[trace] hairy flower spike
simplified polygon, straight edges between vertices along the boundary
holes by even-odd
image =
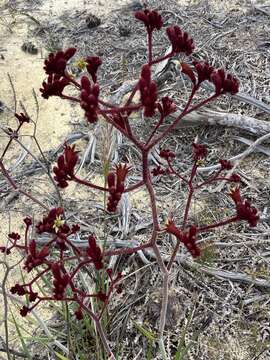
[[[225,72],[223,69],[219,69],[212,72],[210,79],[211,81],[215,86],[215,90],[217,95],[224,93],[231,93],[232,95],[236,94],[239,90],[239,83],[238,81],[233,75],[229,74],[225,74]]]
[[[102,252],[99,246],[97,245],[95,236],[94,235],[90,235],[88,238],[88,242],[89,246],[87,247],[86,251],[88,255],[93,261],[94,265],[97,270],[99,270],[103,268],[102,253]]]
[[[107,179],[109,191],[109,196],[107,206],[107,210],[110,212],[115,212],[118,204],[124,191],[124,187],[125,179],[130,169],[127,165],[127,164],[122,165],[122,164],[118,165],[117,165],[114,171],[109,172]]]
[[[86,66],[87,70],[91,76],[94,83],[98,82],[97,81],[97,77],[96,74],[99,67],[102,63],[102,61],[99,57],[95,56],[91,56],[93,57],[87,57],[86,60],[87,65]]]
[[[178,240],[184,244],[193,257],[197,257],[200,256],[200,250],[196,243],[196,239],[197,229],[195,226],[190,227],[188,231],[183,232],[177,227],[172,219],[169,219],[166,226],[166,231],[171,234],[175,236]]]
[[[42,221],[39,222],[36,226],[36,230],[38,234],[45,233],[43,232],[52,233],[56,233],[55,226],[55,221],[63,216],[64,212],[63,208],[59,207],[60,208],[54,208],[49,211],[48,215],[44,217]],[[69,229],[64,223],[58,230],[59,233],[59,231],[63,231],[64,233],[68,233]]]
[[[207,149],[205,145],[201,144],[193,143],[193,155],[194,161],[197,161],[205,158],[207,154]]]
[[[29,245],[28,247],[29,255],[28,255],[24,265],[24,268],[29,272],[34,268],[44,263],[44,261],[49,254],[49,247],[47,246],[43,246],[43,248],[39,251],[37,251],[36,246],[36,241],[34,240],[32,240]]]
[[[80,95],[81,99],[80,105],[85,111],[85,115],[89,123],[95,123],[98,119],[97,111],[98,109],[99,88],[99,84],[95,84],[91,85],[90,81],[87,76],[83,76],[81,79],[81,86],[82,90]]]
[[[176,154],[173,152],[169,150],[163,149],[161,149],[159,154],[161,158],[166,159],[168,161],[170,161],[175,158]]]
[[[54,178],[56,181],[58,186],[62,188],[64,188],[68,186],[68,181],[72,180],[74,176],[74,172],[78,159],[78,151],[75,151],[75,145],[71,146],[65,145],[64,152],[64,154],[60,155],[57,162],[57,166],[53,166],[53,171],[55,175]]]
[[[150,117],[154,116],[155,112],[157,97],[157,86],[155,82],[151,80],[151,71],[150,66],[146,64],[147,65],[143,65],[141,73],[141,77],[139,81],[139,88],[141,96],[141,100],[142,104],[144,107],[144,114],[146,117]]]
[[[45,72],[49,75],[56,74],[60,76],[64,76],[65,74],[66,66],[71,57],[73,57],[77,49],[73,48],[69,48],[65,51],[59,51],[55,53],[50,53],[48,57],[44,62],[44,68]]]
[[[61,97],[63,95],[63,91],[64,89],[70,82],[68,79],[57,74],[50,74],[47,80],[47,82],[45,81],[44,80],[42,84],[43,88],[39,88],[43,98],[47,99],[52,96],[57,96]]]
[[[232,165],[230,161],[222,159],[220,159],[219,162],[221,166],[221,170],[228,170],[232,169],[233,166]]]
[[[183,32],[180,27],[175,25],[170,27],[166,29],[167,35],[170,41],[172,46],[172,50],[174,53],[178,53],[182,52],[186,54],[187,55],[191,55],[194,49],[194,46],[193,39],[189,37],[188,33],[187,32]]]
[[[163,21],[161,16],[157,11],[153,10],[146,9],[142,11],[137,11],[135,14],[136,19],[137,19],[143,22],[148,32],[153,32],[154,29],[159,30],[161,29],[163,25]]]
[[[28,115],[26,115],[23,113],[17,114],[19,113],[15,113],[15,116],[18,120],[20,124],[27,123],[31,122],[30,121],[30,119]]]
[[[202,62],[200,63],[194,60],[193,63],[194,66],[197,73],[198,79],[198,85],[199,85],[204,81],[209,80],[207,81],[211,81],[211,75],[215,69],[206,62]]]
[[[157,105],[158,109],[160,113],[164,118],[173,113],[177,110],[176,107],[176,105],[170,97],[166,96],[161,99],[161,105],[159,102]]]
[[[258,210],[254,207],[252,206],[248,200],[242,200],[239,187],[235,187],[237,188],[232,189],[229,195],[233,200],[236,206],[236,210],[238,219],[241,220],[247,221],[251,227],[255,227],[257,224],[259,219]]]
[[[53,290],[54,294],[54,298],[57,300],[62,300],[64,297],[67,286],[69,285],[70,279],[69,275],[66,273],[63,274],[59,264],[57,263],[52,263],[51,266],[51,270],[54,277],[54,281],[53,282],[54,288]]]

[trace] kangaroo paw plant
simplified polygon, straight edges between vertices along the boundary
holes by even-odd
[[[134,164],[120,163],[113,166],[106,175],[105,187],[76,176],[76,169],[79,159],[79,154],[75,146],[66,145],[53,168],[53,177],[58,187],[65,190],[71,182],[87,187],[91,191],[107,193],[107,212],[112,214],[117,212],[123,194],[144,188],[149,198],[152,220],[151,234],[148,240],[135,247],[119,248],[101,248],[94,233],[89,234],[87,247],[83,248],[77,246],[71,239],[81,231],[78,224],[69,222],[62,206],[50,209],[43,205],[45,212],[43,218],[36,222],[30,217],[24,218],[25,232],[23,236],[15,232],[9,233],[9,244],[0,248],[3,253],[10,254],[12,250],[17,249],[25,254],[24,269],[27,273],[35,272],[29,282],[14,285],[9,291],[20,296],[27,296],[28,303],[20,309],[21,316],[25,316],[44,301],[56,301],[74,303],[74,315],[79,322],[87,313],[95,325],[105,350],[112,359],[116,359],[102,323],[102,318],[111,298],[122,291],[123,276],[108,267],[110,256],[115,255],[133,254],[151,248],[163,277],[162,304],[159,327],[159,342],[161,354],[165,357],[164,353],[163,338],[168,300],[169,274],[182,245],[193,258],[200,257],[202,251],[197,241],[199,235],[236,222],[245,221],[252,227],[256,226],[259,218],[257,209],[240,195],[240,175],[227,171],[232,169],[232,164],[223,158],[219,160],[219,168],[204,180],[199,180],[198,169],[207,155],[207,148],[201,143],[191,143],[192,163],[189,173],[184,173],[176,167],[175,161],[176,155],[172,150],[161,147],[160,143],[175,129],[183,117],[222,96],[238,93],[239,84],[237,78],[221,69],[216,69],[207,63],[192,60],[192,54],[195,48],[194,42],[190,35],[178,26],[170,26],[165,30],[172,50],[164,56],[156,56],[153,46],[153,32],[163,30],[163,21],[161,15],[156,11],[146,9],[135,13],[135,18],[144,25],[147,36],[147,63],[142,65],[139,78],[125,104],[119,106],[101,99],[102,93],[98,80],[98,71],[103,62],[99,57],[89,56],[83,60],[87,75],[83,75],[78,82],[68,71],[67,64],[77,51],[73,48],[51,54],[45,59],[44,69],[48,77],[43,83],[40,91],[43,98],[48,99],[53,96],[77,103],[83,109],[86,122],[94,124],[102,119],[122,134],[129,144],[139,152],[141,160],[141,172],[139,181],[127,187],[127,180]],[[203,224],[192,223],[190,219],[190,211],[192,200],[197,191],[219,181],[231,183],[229,195],[234,207],[229,217],[215,223]],[[181,105],[182,111],[177,115],[169,116],[177,111],[177,104],[168,96],[159,97],[157,84],[153,78],[153,66],[163,61],[181,55],[181,69],[190,81],[191,89],[188,100]],[[176,220],[176,214],[168,214],[167,221],[161,224],[158,212],[156,193],[159,187],[155,177],[174,177],[180,181],[186,191],[186,201],[181,223]],[[78,275],[86,268],[97,278],[102,275],[107,287],[99,288],[93,293],[89,293],[79,284]],[[0,160],[1,171],[11,185],[17,187],[4,165],[5,153],[13,138],[31,120],[25,115],[15,113],[19,127],[12,132],[9,143]],[[163,259],[160,249],[160,239],[165,237],[168,233],[175,237],[174,247],[168,259]],[[146,138],[135,134],[135,124],[130,116],[134,113],[139,113],[148,130]],[[44,295],[35,291],[35,284],[45,275],[51,282],[51,293]],[[197,101],[195,97],[204,81],[212,83],[214,91],[209,96]],[[163,166],[150,166],[150,152],[159,146]],[[77,96],[65,95],[65,89],[69,86],[74,87]],[[46,234],[48,240],[41,247],[37,240],[41,234]],[[93,307],[93,298],[101,304],[98,309]],[[29,194],[32,200],[40,203],[34,196]],[[136,92],[140,100],[134,101]]]

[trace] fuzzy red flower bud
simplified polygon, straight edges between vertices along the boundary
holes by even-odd
[[[219,162],[221,166],[221,170],[228,170],[232,169],[233,166],[231,162],[227,160],[220,159]]]
[[[20,311],[20,315],[23,317],[27,316],[27,315],[30,311],[30,310],[27,306],[23,306]]]
[[[173,152],[169,150],[163,149],[161,149],[159,154],[161,158],[166,159],[168,161],[170,161],[175,158],[176,154]]]
[[[243,220],[248,222],[251,227],[255,227],[257,224],[259,219],[258,210],[254,207],[252,206],[248,200],[242,200],[239,187],[238,187],[230,191],[229,195],[233,200],[236,206],[237,217],[239,220]]]
[[[205,158],[207,154],[207,149],[205,145],[201,144],[193,143],[193,157],[195,161]]]
[[[137,11],[135,14],[136,19],[137,19],[143,22],[146,28],[149,32],[151,32],[155,29],[160,30],[163,25],[163,21],[161,16],[157,11],[153,10],[146,9],[142,11]]]
[[[63,95],[63,91],[64,89],[70,82],[68,79],[57,74],[50,74],[48,77],[47,82],[43,81],[42,85],[43,87],[39,89],[41,93],[43,98],[47,99],[52,96],[57,96],[61,97]]]
[[[187,231],[183,232],[178,228],[176,226],[174,222],[170,219],[167,224],[166,227],[166,231],[169,233],[174,235],[178,240],[184,244],[193,257],[197,257],[200,256],[200,250],[196,243],[196,239],[197,229],[195,226],[189,227],[191,228]]]
[[[174,53],[178,53],[182,52],[186,54],[186,55],[190,55],[193,51],[194,50],[194,46],[193,39],[189,37],[188,33],[182,31],[180,27],[176,26],[172,26],[166,29],[167,35],[170,41],[172,46],[172,50]]]
[[[61,219],[64,213],[64,209],[62,208],[54,208],[49,211],[48,215],[44,217],[42,221],[38,222],[36,226],[36,230],[38,234],[45,233],[43,232],[52,233],[56,233],[60,231],[58,230],[64,230],[64,233],[67,233],[69,230],[69,228],[63,227],[64,223],[63,219],[62,221]]]
[[[60,155],[58,159],[57,164],[58,165],[53,168],[54,175],[55,174],[54,178],[56,181],[58,186],[62,188],[64,188],[68,186],[68,181],[72,180],[73,179],[75,167],[77,163],[78,159],[78,151],[75,151],[75,145],[71,146],[65,145],[64,152],[64,154]]]
[[[83,313],[81,308],[78,309],[74,312],[76,313],[74,313],[77,320],[82,320],[84,318]]]
[[[211,82],[215,85],[215,90],[217,95],[221,94],[222,93],[231,93],[232,95],[236,94],[239,90],[239,83],[238,81],[233,75],[229,74],[225,74],[225,71],[222,69],[221,69],[213,71],[210,78]]]
[[[103,268],[102,256],[102,252],[99,246],[97,245],[95,236],[94,235],[90,235],[88,238],[88,243],[89,245],[86,250],[89,257],[92,259],[96,269],[99,270]]]
[[[10,292],[13,294],[19,294],[17,295],[22,296],[26,294],[27,292],[22,285],[16,284],[10,289]]]
[[[109,172],[107,179],[109,190],[109,196],[107,206],[107,210],[110,212],[115,212],[118,204],[124,191],[124,189],[125,179],[130,169],[126,164],[122,165],[121,163],[120,165],[116,165],[115,171],[113,172]]]
[[[97,78],[96,74],[99,67],[102,63],[102,61],[99,57],[95,56],[91,56],[93,57],[87,57],[86,60],[87,65],[86,66],[87,70],[91,76],[94,83],[96,83],[97,79]]]
[[[74,56],[76,49],[74,48],[69,48],[65,51],[59,51],[55,53],[50,53],[48,57],[44,62],[44,69],[47,75],[56,74],[61,76],[65,76],[64,75],[66,68],[67,63],[70,59],[70,58]]]
[[[22,113],[18,114],[19,113],[15,113],[15,116],[18,120],[20,124],[27,123],[31,122],[30,121],[30,120],[29,116],[26,115]]]
[[[158,103],[157,105],[158,109],[159,110],[161,114],[164,118],[173,113],[176,111],[176,105],[170,97],[166,96],[161,99],[162,104]]]
[[[204,62],[200,63],[194,60],[193,63],[194,66],[197,73],[198,79],[198,85],[202,83],[202,82],[206,80],[211,81],[211,75],[215,69],[206,62]]]
[[[89,123],[95,123],[98,119],[97,111],[98,109],[99,88],[99,84],[95,84],[91,85],[90,81],[87,76],[83,76],[81,79],[81,96],[80,94],[81,100],[80,105],[85,111],[85,115]]]
[[[37,251],[36,246],[36,241],[34,240],[32,240],[29,245],[28,248],[29,254],[26,259],[24,266],[28,273],[29,272],[34,268],[44,263],[44,262],[49,254],[49,247],[47,246],[43,246],[43,248],[39,251]]]
[[[139,87],[141,98],[142,105],[144,106],[144,115],[147,117],[152,117],[155,113],[156,104],[157,98],[157,86],[155,82],[151,80],[151,71],[150,66],[147,64],[142,66],[141,77],[139,81]]]

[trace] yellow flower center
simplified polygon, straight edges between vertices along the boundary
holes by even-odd
[[[54,219],[53,230],[54,228],[55,232],[59,232],[58,231],[63,224],[64,226],[65,220],[62,219],[61,216],[57,216],[55,220]]]

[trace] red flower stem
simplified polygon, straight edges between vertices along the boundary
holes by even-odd
[[[174,52],[170,52],[170,53],[164,56],[150,62],[152,63],[148,64],[151,66],[157,63],[161,62],[170,58],[174,55]]]
[[[151,245],[148,241],[148,243],[140,245],[135,247],[112,250],[105,251],[103,254],[104,257],[107,256],[132,254],[141,250],[151,247]]]
[[[140,104],[136,104],[138,105],[133,105],[127,106],[116,108],[114,107],[113,109],[103,110],[102,111],[103,114],[115,114],[123,112],[131,112],[136,111],[140,109],[142,105]]]
[[[100,323],[98,316],[93,313],[83,302],[79,301],[78,302],[81,308],[85,310],[90,316],[95,323],[96,327],[100,337],[105,350],[106,350],[109,355],[111,360],[116,360],[110,348],[109,344],[103,329]]]
[[[132,185],[124,190],[124,193],[130,192],[134,190],[139,188],[145,184],[143,180],[142,180],[137,183],[133,185]]]
[[[28,284],[24,284],[24,286],[32,286],[32,284],[38,280],[41,276],[50,270],[50,267],[49,267],[45,269],[44,270],[37,274],[37,276],[32,279]]]
[[[170,273],[171,268],[176,257],[180,247],[181,242],[178,238],[177,241],[177,242],[175,246],[172,254],[170,258],[169,262],[167,266],[167,269]]]
[[[185,116],[191,112],[196,110],[202,106],[206,104],[212,100],[218,97],[220,94],[215,94],[208,98],[195,105],[189,109],[188,108],[196,91],[192,91],[191,95],[184,109],[181,114],[177,117],[171,125],[169,125],[167,129],[150,143],[147,147],[147,150],[151,148],[161,141],[171,130],[173,130],[180,120]]]
[[[150,136],[145,145],[148,145],[149,143],[152,139],[158,129],[163,122],[164,118],[164,117],[165,116],[161,115],[159,120],[152,132]]]
[[[139,86],[139,82],[137,82],[137,83],[134,87],[125,105],[125,106],[129,106],[130,102],[131,103],[134,96],[137,91]]]
[[[65,77],[74,85],[79,89],[81,89],[81,85],[66,71],[65,73]]]
[[[211,177],[205,181],[199,184],[195,187],[194,188],[198,189],[210,183],[211,182],[221,179],[222,178],[218,178],[218,177],[222,171],[222,169],[219,169],[219,171]],[[223,180],[225,179],[224,177]]]
[[[78,271],[84,266],[90,263],[93,263],[93,261],[89,259],[88,259],[84,261],[82,261],[80,262],[72,273],[71,272],[70,279],[72,280]]]
[[[12,187],[20,193],[24,195],[42,207],[48,212],[51,210],[48,207],[42,203],[36,198],[30,194],[23,190],[19,187],[17,185],[14,181],[10,176],[4,166],[3,162],[0,159],[0,168],[4,176]]]
[[[203,227],[197,228],[197,232],[204,232],[209,230],[215,228],[222,226],[224,226],[231,223],[235,222],[239,220],[238,216],[237,215],[233,217],[223,221],[209,225]]]
[[[203,183],[198,185],[198,187],[197,185],[195,189],[197,189],[201,187],[209,184],[216,181],[220,181],[235,182],[234,180],[229,178],[223,177],[216,177],[216,178],[209,180],[208,180]]]
[[[7,151],[13,140],[13,139],[10,135],[10,138],[2,154],[0,161],[2,161]],[[15,133],[18,133],[20,129],[23,124],[24,123],[20,123],[18,126],[17,131],[16,129]]]
[[[144,147],[144,145],[138,141],[132,133],[130,128],[128,122],[126,123],[127,127],[127,131],[117,124],[101,110],[100,109],[100,114],[104,117],[107,122],[111,124],[117,129],[126,137],[132,142],[140,149],[142,150]]]
[[[62,94],[60,97],[63,99],[70,100],[71,101],[80,103],[80,99],[70,96],[69,96]]]
[[[170,161],[170,160],[167,161],[169,168],[173,174],[177,176],[179,179],[183,181],[187,184],[188,184],[188,180],[183,177],[177,172],[176,172],[172,166],[172,165]]]
[[[152,48],[153,50],[152,41],[152,31],[148,29],[147,33],[148,43],[148,62],[149,66],[151,66],[152,60]]]
[[[159,231],[160,229],[157,212],[156,201],[155,195],[151,180],[150,171],[149,172],[148,156],[149,152],[147,151],[142,151],[142,158],[143,174],[143,178],[144,182],[149,194],[150,200],[150,204],[152,213],[153,225],[153,230],[155,231]],[[154,239],[154,244],[156,240],[157,239]]]
[[[105,191],[106,192],[110,190],[107,188],[102,187],[91,183],[85,180],[79,178],[74,175],[73,174],[72,180],[78,183],[89,187],[97,190]]]

